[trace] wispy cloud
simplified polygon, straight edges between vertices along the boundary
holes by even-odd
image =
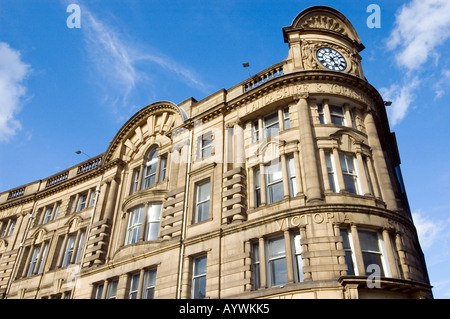
[[[120,107],[129,106],[131,94],[137,91],[139,85],[155,80],[152,75],[152,70],[159,69],[163,69],[177,76],[177,79],[183,81],[185,85],[198,89],[201,91],[206,91],[208,86],[200,80],[196,73],[187,67],[181,65],[172,59],[166,56],[155,54],[151,54],[152,49],[147,46],[142,44],[131,36],[120,31],[115,27],[100,19],[85,5],[81,5],[82,19],[82,28],[86,46],[85,47],[98,75],[103,79],[102,83],[105,87],[105,91],[107,95],[106,99]]]
[[[435,244],[438,239],[442,234],[444,226],[441,222],[437,222],[431,219],[422,212],[421,211],[417,211],[412,213],[413,219],[417,230],[421,245],[425,249],[430,248],[434,244]]]
[[[30,66],[24,63],[21,59],[20,52],[13,49],[6,43],[0,41],[0,142],[6,142],[10,140],[22,126],[16,118],[17,113],[20,111],[23,105],[23,98],[26,92],[26,88],[23,83],[30,71]]]
[[[395,51],[395,60],[397,65],[403,73],[403,78],[401,84],[394,84],[389,88],[382,89],[381,91],[385,98],[391,100],[393,103],[389,111],[390,120],[392,125],[399,123],[406,115],[413,104],[415,96],[414,92],[421,84],[420,76],[424,71],[425,64],[428,69],[435,67],[439,64],[440,56],[439,51],[440,45],[450,38],[450,1],[446,0],[413,0],[401,7],[396,16],[395,25],[387,41],[387,48],[392,51]],[[446,92],[442,89],[443,83],[434,89],[437,97],[442,96]],[[426,63],[433,59],[433,63]]]

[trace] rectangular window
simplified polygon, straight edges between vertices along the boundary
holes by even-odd
[[[383,240],[381,234],[373,231],[358,230],[358,234],[359,238],[364,265],[366,271],[366,275],[371,275],[373,272],[372,264],[378,266],[380,270],[380,276],[385,276],[386,270],[385,263],[383,255],[383,248],[382,250]]]
[[[165,181],[164,180],[166,176],[167,157],[167,155],[166,154],[165,156],[161,156],[160,162],[159,177],[159,182]]]
[[[38,262],[39,266],[38,270],[38,274],[41,274],[43,270],[46,258],[48,252],[49,244],[47,241],[46,243],[42,244],[44,245],[42,249],[43,249],[41,257],[39,261]]]
[[[258,290],[260,287],[260,266],[259,247],[259,243],[253,243],[251,247],[252,265],[252,274],[253,286],[253,290]]]
[[[201,159],[210,156],[212,153],[212,143],[213,145],[212,137],[212,133],[210,132],[207,133],[201,136],[200,141],[199,150],[200,148],[200,155],[199,153]]]
[[[94,205],[96,190],[95,188],[91,190],[90,193],[88,205],[88,207],[92,207]]]
[[[27,274],[27,277],[29,277],[33,275],[36,268],[38,262],[38,258],[41,247],[39,246],[37,246],[33,248],[32,256],[30,262]]]
[[[263,121],[264,127],[264,137],[267,138],[277,134],[279,131],[279,121],[278,112],[276,112],[264,117]]]
[[[253,121],[252,130],[252,139],[254,143],[258,141],[259,141],[260,137],[259,125],[259,121],[257,120],[255,121]]]
[[[296,176],[295,167],[294,157],[293,156],[289,156],[288,158],[287,156],[287,167],[288,171],[289,185],[290,195],[291,197],[295,197],[296,196],[298,191],[297,188]]]
[[[82,231],[80,234],[79,240],[78,241],[76,254],[75,259],[75,263],[76,265],[79,261],[80,262],[82,252],[84,244],[85,236],[85,231]]]
[[[289,107],[285,108],[284,107],[283,112],[284,128],[285,130],[290,129],[291,125],[290,127],[290,117],[289,108],[287,108]]]
[[[328,177],[331,191],[334,192],[339,192],[338,183],[336,179],[334,159],[333,154],[330,152],[325,152],[326,163],[327,167]]]
[[[129,219],[126,238],[125,245],[133,244],[139,241],[140,236],[141,232],[143,218],[144,206],[140,206],[131,210],[129,215]]]
[[[137,299],[138,289],[139,286],[140,274],[138,273],[131,276],[131,282],[129,295],[129,299]]]
[[[299,233],[296,233],[292,234],[292,240],[291,240],[293,244],[292,247],[294,259],[294,269],[295,281],[298,282],[303,282],[304,280],[303,264],[302,257],[302,249],[300,240],[301,238]]]
[[[258,166],[254,168],[254,177],[255,195],[255,206],[256,208],[260,206],[261,204],[261,194],[260,175],[260,171],[259,166]]]
[[[74,235],[69,236],[65,250],[64,255],[63,261],[62,263],[62,267],[65,267],[69,265],[74,251],[75,244],[76,238],[76,234],[72,234]]]
[[[61,202],[57,202],[56,204],[55,211],[53,216],[53,220],[56,220],[58,217],[61,205]]]
[[[138,189],[139,181],[140,172],[140,168],[136,168],[133,170],[132,181],[130,194],[134,194]]]
[[[7,236],[11,236],[15,227],[16,221],[16,219],[11,219],[10,223],[7,233],[6,237]]]
[[[116,299],[117,293],[118,280],[114,280],[108,283],[107,293],[106,298],[109,299]]]
[[[352,155],[341,153],[339,154],[345,188],[346,191],[352,194],[360,194],[359,180],[356,168],[356,158]]]
[[[193,266],[192,289],[192,299],[204,299],[206,295],[206,282],[207,260],[207,256],[204,256],[193,259]]]
[[[346,228],[343,228],[339,230],[343,239],[343,249],[345,253],[345,261],[347,265],[348,269],[348,275],[357,275],[357,268],[354,266],[356,265],[355,258],[353,251],[353,243],[352,239],[351,234]]]
[[[318,107],[318,111],[319,123],[322,124],[326,124],[325,118],[323,105],[321,104],[319,104]]]
[[[148,205],[147,217],[146,234],[146,241],[153,241],[157,240],[159,233],[161,214],[162,208],[162,204],[158,203],[153,203]]]
[[[96,287],[95,295],[95,299],[102,299],[103,289],[104,289],[104,285],[102,282],[101,284],[97,284]]]
[[[282,200],[284,196],[283,185],[283,181],[282,170],[280,161],[277,159],[271,162],[267,165],[265,165],[265,173],[267,184],[266,190],[267,198],[267,203],[269,204],[277,202]]]
[[[334,106],[330,105],[329,107],[331,119],[331,122],[336,125],[344,126],[346,125],[344,111],[343,107],[339,106]]]
[[[85,194],[82,194],[79,196],[77,205],[76,212],[78,212],[82,210],[86,207],[87,196],[86,192]]]
[[[194,222],[197,223],[209,219],[210,201],[210,180],[200,183],[196,185],[196,196],[195,211],[195,215]]]
[[[45,212],[42,224],[44,224],[48,223],[51,219],[53,208],[54,207],[50,206],[45,208]]]
[[[287,268],[286,261],[285,244],[284,237],[278,237],[269,240],[266,247],[267,251],[267,276],[269,287],[275,286],[279,286],[284,285],[287,281]]]
[[[153,299],[154,297],[156,278],[157,269],[150,269],[145,272],[142,299]]]

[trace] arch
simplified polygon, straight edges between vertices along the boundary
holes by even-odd
[[[335,33],[348,39],[353,43],[357,44],[360,51],[364,49],[360,39],[355,29],[349,20],[340,12],[330,7],[324,6],[314,6],[304,10],[297,15],[290,26],[283,28],[283,31],[285,42],[288,42],[288,33],[295,31],[308,30],[313,30],[318,32],[323,31]]]
[[[187,121],[189,117],[185,110],[171,102],[165,101],[160,101],[146,106],[129,119],[122,127],[111,142],[104,156],[103,165],[117,158],[122,158],[126,148],[133,152],[137,151],[139,147],[143,145],[146,138],[153,136],[157,134],[163,135]]]

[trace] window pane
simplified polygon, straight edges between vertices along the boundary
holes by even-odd
[[[269,267],[270,265],[271,285],[272,286],[277,286],[285,284],[287,281],[287,276],[286,259],[284,258],[280,258],[282,259],[277,259],[270,262]]]
[[[284,196],[283,183],[281,182],[277,182],[279,183],[273,184],[268,186],[267,192],[268,200],[268,204],[277,202],[282,200]]]
[[[348,230],[346,229],[340,229],[340,232],[343,239],[343,249],[351,249],[350,244],[348,236]]]
[[[198,185],[197,192],[197,198],[199,202],[202,202],[209,199],[210,195],[210,183],[209,181],[205,183],[203,183]]]
[[[117,290],[118,281],[116,280],[111,282],[110,282],[108,286],[107,297],[107,299],[114,299],[116,298]]]
[[[374,251],[379,252],[378,240],[378,236],[376,232],[366,231],[359,230],[358,232],[361,248],[364,251]]]
[[[274,135],[278,133],[279,132],[278,113],[279,112],[276,112],[264,118],[265,136],[265,137],[269,137]]]
[[[285,130],[290,129],[290,119],[289,108],[284,108],[283,110],[284,124],[284,128]]]
[[[95,299],[101,299],[102,297],[104,285],[103,284],[99,284],[98,286],[97,284]]]
[[[202,276],[194,279],[193,288],[193,298],[196,299],[204,299],[206,295],[206,276]]]
[[[195,258],[194,269],[194,274],[195,276],[199,275],[206,274],[207,258],[205,257]]]
[[[353,264],[352,255],[351,251],[345,251],[345,261],[348,267],[348,275],[355,275]]]
[[[131,281],[130,292],[130,299],[135,299],[137,298],[137,294],[139,285],[140,275],[138,274],[134,274],[132,277]]]
[[[163,157],[162,156],[160,165],[159,182],[160,182],[164,181],[166,172],[167,157]]]
[[[146,270],[144,281],[144,290],[143,292],[142,299],[153,299],[154,297],[154,291],[156,280],[156,269],[152,269],[147,271]]]
[[[381,258],[383,257],[379,254],[369,253],[364,253],[363,251],[363,258],[366,274],[366,275],[370,275],[373,274],[373,268],[369,271],[368,267],[371,265],[378,265],[380,269],[380,276],[384,276],[384,272]]]
[[[285,256],[285,247],[284,238],[280,237],[281,238],[274,239],[269,241],[269,258],[272,258],[276,257]]]

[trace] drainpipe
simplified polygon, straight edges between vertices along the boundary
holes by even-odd
[[[31,213],[29,214],[29,218],[26,229],[23,236],[22,240],[19,246],[19,250],[16,257],[10,277],[8,281],[7,287],[4,293],[4,299],[7,299],[7,296],[9,292],[17,267],[17,266],[22,254],[25,242],[26,241],[29,230],[34,219],[37,205],[37,201],[35,200]],[[38,192],[39,191],[42,181],[41,179],[39,182]],[[36,197],[37,193],[37,191],[35,195]]]
[[[183,214],[182,231],[180,243],[179,266],[178,272],[177,293],[177,299],[181,299],[181,293],[182,275],[184,263],[185,238],[186,236],[186,228],[188,200],[190,178],[191,162],[191,158],[193,143],[192,139],[194,134],[191,129],[189,136],[189,142],[188,161],[187,172],[185,188],[185,192],[184,205]]]

